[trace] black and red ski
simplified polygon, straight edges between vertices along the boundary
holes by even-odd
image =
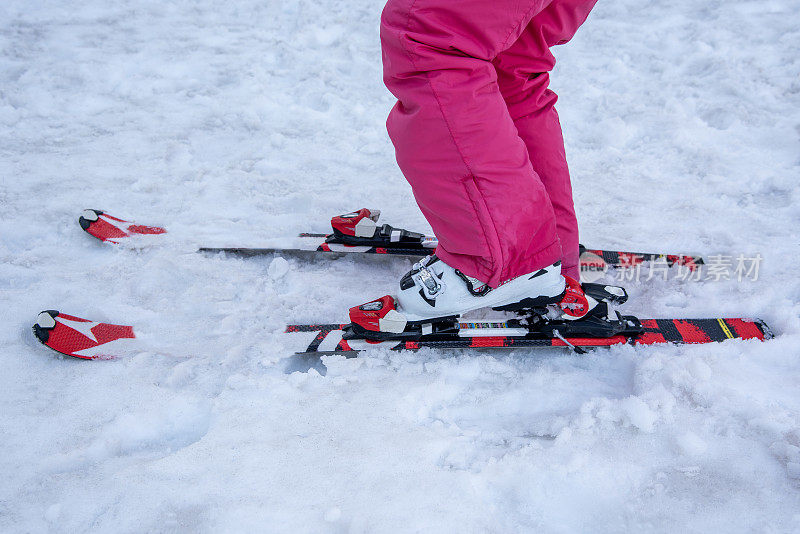
[[[245,257],[276,254],[287,254],[299,256],[323,254],[328,258],[353,254],[358,255],[393,256],[417,258],[433,254],[439,241],[434,237],[393,227],[387,224],[377,225],[380,211],[363,208],[355,212],[334,217],[331,221],[332,233],[300,233],[293,247],[200,247],[198,252],[223,253]],[[581,272],[603,272],[609,268],[631,268],[646,262],[661,262],[669,267],[682,266],[692,272],[704,263],[703,258],[697,255],[631,252],[592,248],[581,245]],[[102,241],[118,244],[133,236],[166,233],[165,228],[141,225],[112,216],[99,210],[85,210],[78,222],[86,232]]]
[[[394,350],[416,350],[424,347],[437,348],[483,348],[568,347],[582,354],[587,347],[611,346],[619,344],[646,345],[662,343],[707,343],[737,338],[765,340],[772,335],[763,321],[734,318],[695,319],[640,319],[613,311],[612,306],[625,303],[628,298],[625,288],[584,282],[579,289],[586,305],[593,304],[581,317],[572,319],[558,306],[540,305],[515,309],[515,318],[492,321],[464,321],[452,316],[408,322],[397,312],[395,299],[388,295],[350,309],[350,324],[302,325],[289,325],[285,332],[317,332],[304,353],[336,353],[351,354],[378,345]]]
[[[286,333],[311,332],[317,333],[305,350],[297,354],[340,354],[354,358],[360,351],[380,346],[395,350],[418,350],[425,347],[444,349],[508,349],[554,347],[583,349],[628,344],[634,345],[677,344],[700,344],[724,341],[730,339],[749,339],[766,340],[773,336],[764,321],[736,318],[712,318],[708,319],[638,319],[642,331],[634,334],[622,333],[609,337],[549,337],[530,333],[516,320],[500,322],[458,322],[458,334],[435,334],[415,340],[399,340],[377,341],[362,339],[346,339],[351,324],[299,324],[286,326]]]
[[[516,319],[499,322],[459,322],[457,333],[432,334],[416,340],[370,341],[363,339],[347,339],[350,324],[298,324],[286,326],[286,333],[315,333],[310,343],[296,354],[343,354],[348,357],[355,357],[359,352],[373,347],[382,346],[395,350],[416,350],[426,347],[445,349],[503,349],[556,347],[585,348],[611,346],[620,344],[649,345],[665,343],[688,344],[710,343],[732,339],[749,339],[766,340],[773,336],[764,321],[735,318],[689,319],[638,319],[619,315],[620,333],[609,337],[549,336],[531,333],[525,325]],[[81,359],[111,359],[144,350],[138,342],[133,327],[93,321],[65,314],[55,310],[48,310],[40,313],[33,330],[36,337],[42,344],[59,353]]]

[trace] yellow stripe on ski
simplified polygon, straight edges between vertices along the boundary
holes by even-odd
[[[731,332],[728,326],[722,318],[718,319],[717,320],[728,339],[730,339],[734,338],[734,336]]]

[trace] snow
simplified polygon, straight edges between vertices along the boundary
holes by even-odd
[[[0,318],[0,529],[4,532],[675,532],[798,532],[800,526],[800,289],[795,267],[800,217],[800,4],[797,0],[710,2],[601,2],[571,44],[556,49],[559,64],[553,76],[573,177],[583,242],[596,247],[763,256],[759,280],[626,282],[631,298],[624,310],[644,316],[760,316],[778,335],[767,343],[736,341],[704,346],[619,347],[582,356],[560,351],[390,353],[378,348],[359,358],[306,361],[292,356],[307,337],[281,333],[286,323],[344,320],[346,308],[390,291],[409,263],[277,257],[242,259],[193,253],[197,245],[262,245],[269,238],[326,229],[328,217],[365,206],[381,209],[385,222],[423,231],[428,229],[395,163],[383,121],[394,100],[382,85],[377,23],[382,2],[362,0],[293,1],[85,2],[5,0],[0,19]],[[141,349],[117,360],[90,362],[59,357],[34,341],[29,327],[44,308],[136,327]],[[141,248],[102,246],[80,231],[75,220],[86,207],[170,229]]]

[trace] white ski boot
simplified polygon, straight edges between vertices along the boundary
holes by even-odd
[[[443,319],[452,319],[472,310],[489,307],[497,310],[516,311],[535,308],[542,309],[550,307],[555,315],[562,319],[571,320],[583,317],[593,305],[578,283],[571,279],[566,279],[560,273],[560,262],[510,280],[495,288],[491,288],[478,280],[465,275],[433,255],[425,258],[416,264],[401,280],[397,299],[387,296],[350,309],[351,323],[366,331],[401,334],[409,324],[432,324]]]
[[[410,323],[432,318],[459,315],[479,308],[490,307],[510,310],[557,303],[564,293],[565,281],[560,272],[560,262],[510,280],[493,289],[476,279],[467,276],[433,255],[420,261],[401,279],[397,299],[398,307]]]

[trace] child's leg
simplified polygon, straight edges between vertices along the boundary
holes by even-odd
[[[549,73],[556,62],[549,47],[567,42],[586,18],[597,0],[555,0],[536,16],[517,40],[509,48],[498,55],[493,62],[497,70],[499,86],[515,125],[528,150],[532,165],[544,185],[554,210],[558,235],[562,246],[562,273],[579,280],[578,226],[574,210],[570,180],[559,119],[554,107],[557,97],[548,87]]]
[[[381,19],[385,84],[399,100],[387,120],[388,132],[395,145],[398,163],[413,189],[417,201],[440,242],[437,255],[449,265],[492,286],[556,262],[562,255],[556,232],[555,215],[544,185],[532,166],[527,147],[519,135],[500,90],[492,59],[515,42],[534,16],[550,3],[546,0],[389,0]]]

